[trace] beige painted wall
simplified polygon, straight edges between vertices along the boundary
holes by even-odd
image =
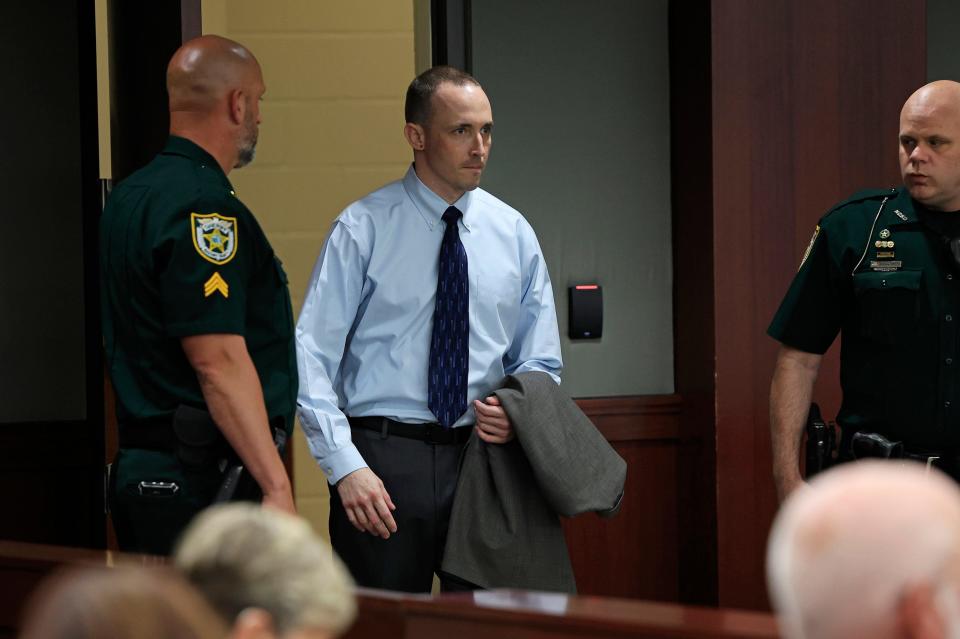
[[[261,63],[267,87],[256,160],[248,167],[230,174],[239,196],[257,216],[288,273],[295,312],[299,312],[309,275],[331,221],[346,205],[370,191],[401,176],[412,156],[402,137],[404,92],[414,73],[414,3],[409,0],[203,0],[203,32],[231,37],[249,47]],[[294,474],[298,509],[325,536],[329,496],[326,481],[316,464],[298,427],[294,443]]]

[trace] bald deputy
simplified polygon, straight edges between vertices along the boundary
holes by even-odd
[[[842,461],[888,452],[939,467],[957,480],[960,475],[960,215],[960,84],[941,80],[922,87],[907,100],[900,115],[899,156],[903,187],[864,191],[835,206],[817,225],[797,274],[767,332],[782,343],[771,385],[771,420],[775,479],[781,499],[802,483],[798,465],[800,442],[821,358],[839,332],[842,336],[841,367],[842,406],[837,420],[843,431],[839,454]],[[857,432],[868,444],[881,435],[890,443],[888,447],[854,445]]]
[[[206,36],[186,42],[172,57],[167,73],[170,113],[170,137],[163,151],[150,163],[114,188],[101,221],[102,318],[107,360],[117,399],[120,450],[112,468],[110,499],[118,541],[122,550],[168,554],[176,537],[196,513],[215,499],[229,470],[244,467],[249,486],[241,482],[236,495],[293,513],[292,491],[275,442],[291,430],[298,383],[293,342],[293,322],[286,275],[253,214],[238,198],[226,175],[254,159],[264,85],[259,63],[243,45],[220,37]]]

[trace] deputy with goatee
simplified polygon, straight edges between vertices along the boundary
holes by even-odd
[[[223,485],[226,473],[241,466],[256,485],[237,494],[279,509],[294,512],[291,487],[274,441],[277,432],[291,431],[297,386],[291,306],[284,272],[254,216],[237,197],[226,175],[253,160],[265,87],[258,62],[243,45],[217,36],[204,36],[185,43],[172,57],[167,73],[170,113],[170,137],[165,148],[151,163],[119,184],[110,197],[101,224],[102,319],[108,365],[116,393],[120,451],[113,467],[110,500],[120,549],[165,554],[195,513],[211,503]]]

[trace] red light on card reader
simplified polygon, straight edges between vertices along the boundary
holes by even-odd
[[[575,288],[577,290],[595,290],[599,288],[599,286],[597,285],[576,285]]]

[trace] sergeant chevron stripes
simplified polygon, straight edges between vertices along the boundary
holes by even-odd
[[[209,297],[215,292],[220,292],[224,298],[229,298],[229,287],[225,280],[221,277],[219,273],[215,272],[204,284],[204,297]]]

